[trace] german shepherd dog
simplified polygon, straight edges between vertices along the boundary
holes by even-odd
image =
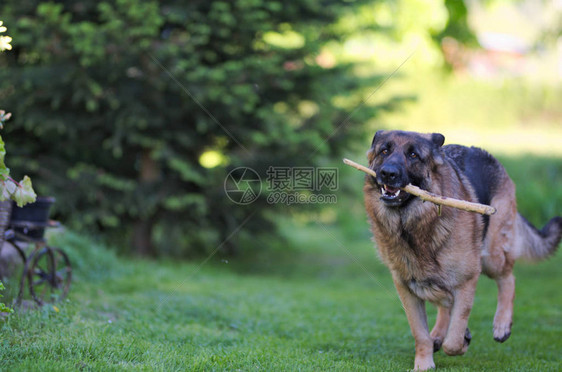
[[[516,259],[523,257],[534,260],[543,259],[554,253],[562,237],[562,217],[554,217],[542,230],[538,230],[517,212],[514,184],[499,161],[480,148],[455,145],[443,146],[445,139],[441,133],[426,134],[398,131],[377,131],[367,154],[370,168],[376,172],[377,177],[365,176],[364,197],[366,209],[381,259],[390,270],[415,340],[415,370],[434,369],[433,353],[442,348],[447,355],[461,355],[465,353],[471,340],[471,334],[467,326],[478,278],[481,272],[498,282],[498,302],[493,324],[493,336],[496,341],[505,342],[511,334],[515,281],[512,270]],[[439,208],[399,189],[410,183],[435,194],[493,206],[497,211],[493,216],[485,216],[444,206]],[[435,327],[429,332],[425,307],[425,300],[435,304],[438,309]]]

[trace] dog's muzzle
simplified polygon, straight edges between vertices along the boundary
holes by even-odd
[[[393,164],[385,164],[376,171],[377,175],[376,182],[380,187],[381,195],[381,199],[386,205],[395,207],[400,206],[407,200],[408,200],[411,195],[400,189],[408,184],[408,183],[404,176],[404,173],[400,167]]]

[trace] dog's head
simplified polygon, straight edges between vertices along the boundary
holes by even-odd
[[[399,131],[378,131],[373,138],[371,147],[367,153],[370,168],[376,172],[376,178],[369,175],[367,182],[373,183],[374,189],[381,194],[380,199],[389,207],[403,207],[413,196],[400,189],[409,184],[428,190],[431,183],[431,175],[436,166],[443,164],[443,158],[440,149],[446,139],[439,133],[427,134]]]

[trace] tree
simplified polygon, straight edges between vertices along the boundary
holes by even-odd
[[[468,10],[464,1],[454,0],[445,0],[445,4],[448,14],[448,20],[445,28],[433,36],[439,41],[446,36],[452,37],[460,42],[467,44],[476,44],[476,39],[468,24]]]
[[[378,78],[358,80],[350,74],[351,64],[322,64],[321,57],[324,45],[348,36],[333,26],[339,16],[354,9],[337,1],[308,0],[289,2],[258,0],[217,1],[131,0],[42,2],[5,0],[2,11],[4,19],[14,25],[12,33],[17,43],[10,54],[1,57],[0,98],[16,117],[8,129],[14,164],[27,164],[39,193],[57,195],[57,214],[72,227],[102,231],[110,237],[132,241],[135,252],[151,256],[160,252],[183,255],[234,244],[230,237],[244,220],[244,231],[249,235],[272,231],[277,214],[287,209],[268,205],[265,193],[248,208],[229,203],[223,191],[223,180],[230,169],[242,164],[265,174],[268,165],[318,165],[338,156],[351,140],[363,134],[362,126],[350,124],[373,116],[383,106],[363,108],[348,118],[350,110],[360,104],[367,94],[350,96],[362,84],[372,87]],[[215,168],[203,168],[199,158],[210,151],[222,159]],[[348,96],[347,106],[332,104],[337,96]]]

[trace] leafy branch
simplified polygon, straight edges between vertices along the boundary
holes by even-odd
[[[20,208],[25,204],[34,202],[36,198],[36,195],[32,187],[31,179],[26,175],[20,182],[15,181],[10,175],[10,170],[6,166],[4,161],[6,153],[4,141],[0,135],[0,201],[11,199],[15,201]],[[11,114],[0,109],[0,129],[2,129],[5,122],[10,118]]]

